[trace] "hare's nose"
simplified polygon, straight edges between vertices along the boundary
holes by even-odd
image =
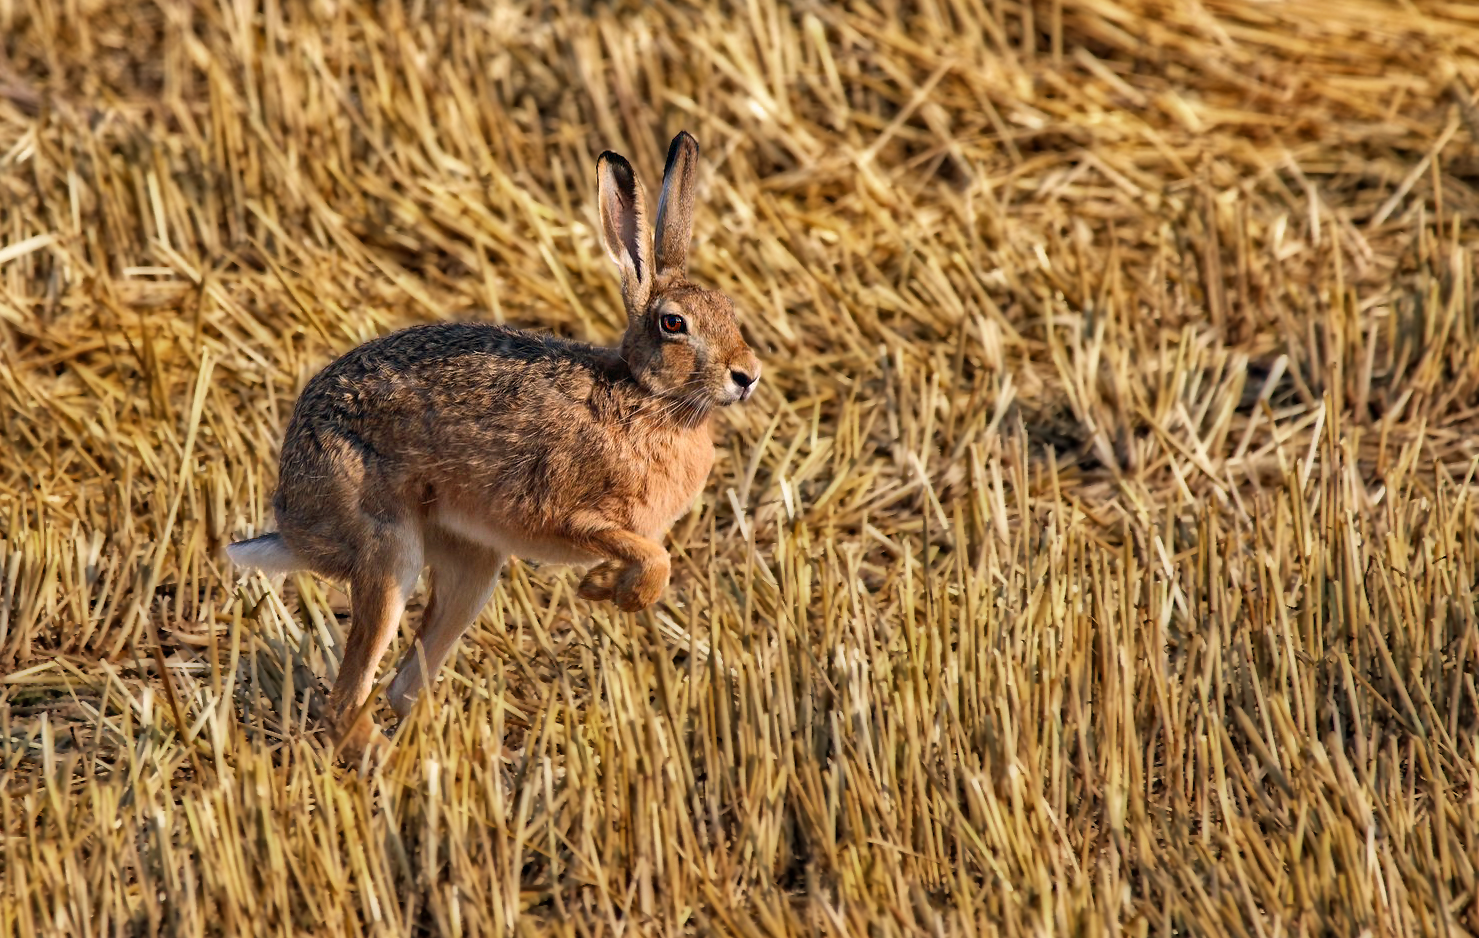
[[[756,374],[752,375],[741,370],[737,369],[731,369],[731,378],[738,387],[742,389],[750,387],[754,382],[758,380],[758,368]]]

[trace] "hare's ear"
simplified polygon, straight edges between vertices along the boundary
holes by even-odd
[[[620,270],[622,292],[629,318],[637,316],[645,309],[653,284],[652,257],[652,236],[646,215],[645,196],[641,185],[627,159],[607,150],[598,159],[598,204],[602,241],[607,252]]]
[[[686,132],[680,132],[671,142],[667,156],[661,193],[656,216],[656,267],[659,277],[675,270],[680,274],[686,273],[687,257],[692,235],[699,146],[694,138]]]

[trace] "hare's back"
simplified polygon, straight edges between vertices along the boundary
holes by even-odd
[[[555,337],[482,323],[440,323],[410,327],[366,342],[333,361],[305,387],[304,397],[317,390],[373,390],[385,393],[427,385],[426,391],[446,386],[459,387],[470,381],[529,380],[572,376],[604,370],[609,366],[603,349]]]
[[[364,343],[331,363],[307,384],[295,408],[294,421],[330,422],[349,425],[365,439],[413,431],[419,427],[471,419],[484,423],[505,411],[523,411],[580,402],[611,369],[603,350],[559,338],[479,323],[441,323],[408,328]]]
[[[611,421],[602,415],[611,400],[625,396],[619,363],[609,351],[571,341],[486,324],[444,323],[409,328],[365,343],[331,363],[308,383],[299,399],[284,442],[282,476],[357,478],[369,474],[392,488],[430,484],[440,489],[504,487],[515,481],[514,490],[532,487],[554,466],[581,451],[590,482],[609,485],[601,456],[617,455],[590,442],[606,436]]]

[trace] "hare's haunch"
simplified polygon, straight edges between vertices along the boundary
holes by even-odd
[[[547,562],[595,564],[581,584],[580,595],[631,611],[654,604],[668,583],[670,563],[660,540],[702,489],[714,458],[708,418],[714,409],[750,398],[760,377],[760,363],[739,333],[731,300],[686,280],[686,259],[691,238],[698,145],[682,132],[670,145],[654,230],[648,219],[643,188],[625,159],[607,151],[597,162],[602,243],[619,269],[629,326],[618,348],[602,348],[490,325],[459,323],[415,327],[370,341],[333,362],[307,384],[295,408],[284,439],[275,509],[279,532],[229,545],[232,562],[271,573],[304,570],[349,584],[352,604],[348,641],[330,702],[343,747],[356,752],[377,735],[368,715],[356,719],[372,688],[376,668],[423,568],[430,566],[430,594],[416,641],[390,686],[391,703],[402,716],[490,597],[500,569],[510,555]]]

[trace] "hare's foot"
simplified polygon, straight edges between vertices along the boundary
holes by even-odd
[[[615,527],[601,527],[610,521],[594,513],[572,519],[571,525],[578,533],[569,538],[575,545],[606,559],[589,572],[582,582],[580,595],[593,599],[610,599],[624,611],[633,612],[654,605],[668,584],[671,566],[668,552],[656,541],[631,531]]]
[[[577,592],[580,597],[590,601],[599,602],[611,600],[615,594],[616,582],[620,569],[619,565],[611,561],[603,561],[588,571],[581,581]]]
[[[355,765],[363,761],[367,753],[370,758],[370,763],[374,764],[384,758],[391,748],[391,744],[378,725],[368,714],[363,714],[352,726],[345,729],[335,729],[336,742],[335,751],[339,760],[347,765]]]
[[[619,608],[627,612],[635,612],[654,605],[668,585],[670,574],[670,561],[664,555],[641,562],[629,564],[623,569],[614,589],[613,598]]]

